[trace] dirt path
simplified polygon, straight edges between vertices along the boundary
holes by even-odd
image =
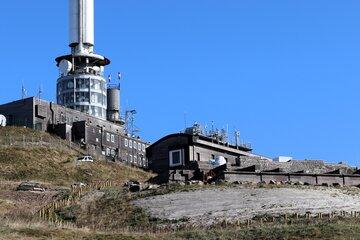
[[[188,218],[192,222],[202,221],[202,223],[211,223],[218,220],[229,219],[227,220],[240,219],[246,219],[265,214],[274,215],[278,215],[286,213],[297,213],[304,214],[307,212],[316,213],[320,212],[325,213],[336,211],[360,211],[360,195],[355,196],[349,195],[338,189],[323,188],[315,189],[298,189],[294,188],[256,189],[229,188],[225,189],[215,189],[201,190],[190,192],[181,192],[141,199],[134,202],[135,205],[143,208],[151,214],[151,216],[162,219],[177,220]]]

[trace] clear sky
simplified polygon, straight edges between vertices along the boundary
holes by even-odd
[[[228,125],[231,132],[236,128],[240,130],[242,140],[252,143],[255,152],[268,156],[289,155],[299,159],[321,159],[333,162],[345,161],[353,165],[360,165],[360,2],[356,0],[301,0],[136,0],[96,0],[96,24],[95,51],[111,59],[112,63],[107,69],[107,74],[121,71],[123,75],[122,90],[122,108],[137,109],[137,126],[142,130],[141,135],[150,141],[155,141],[166,134],[181,131],[184,127],[184,111],[189,125],[196,121],[210,125],[212,121],[220,128]],[[67,0],[14,0],[1,2],[0,27],[1,73],[0,104],[20,98],[22,80],[28,90],[28,95],[36,95],[39,84],[43,86],[45,100],[55,101],[55,85],[58,73],[54,60],[57,56],[68,53]]]

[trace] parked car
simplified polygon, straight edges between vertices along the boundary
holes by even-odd
[[[82,162],[94,162],[93,158],[90,156],[80,156],[82,157],[78,157],[77,160],[77,161]]]

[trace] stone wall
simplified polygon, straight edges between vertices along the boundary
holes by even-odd
[[[244,182],[257,183],[284,182],[301,183],[305,184],[314,185],[325,185],[323,184],[331,185],[335,185],[360,186],[360,175],[353,175],[331,174],[306,174],[298,173],[294,174],[288,173],[277,173],[241,172],[224,172],[223,179],[229,182]]]
[[[351,174],[354,170],[346,165],[340,164],[327,164],[321,160],[293,160],[288,162],[282,163],[269,161],[264,159],[247,157],[241,157],[239,163],[237,167],[244,168],[249,167],[254,165],[258,165],[260,171],[265,171],[274,169],[279,168],[283,170],[284,172],[293,173],[301,171],[304,171],[304,173],[320,174],[330,172],[335,170],[340,169],[343,174]]]

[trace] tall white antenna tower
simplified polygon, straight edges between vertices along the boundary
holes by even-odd
[[[103,56],[94,53],[94,0],[68,0],[69,10],[69,47],[72,49],[70,54],[55,58],[60,71],[60,75],[57,81],[57,103],[66,107],[79,109],[83,112],[102,119],[107,119],[107,102],[102,100],[107,98],[107,81],[104,75],[104,67],[110,64],[110,60]]]

